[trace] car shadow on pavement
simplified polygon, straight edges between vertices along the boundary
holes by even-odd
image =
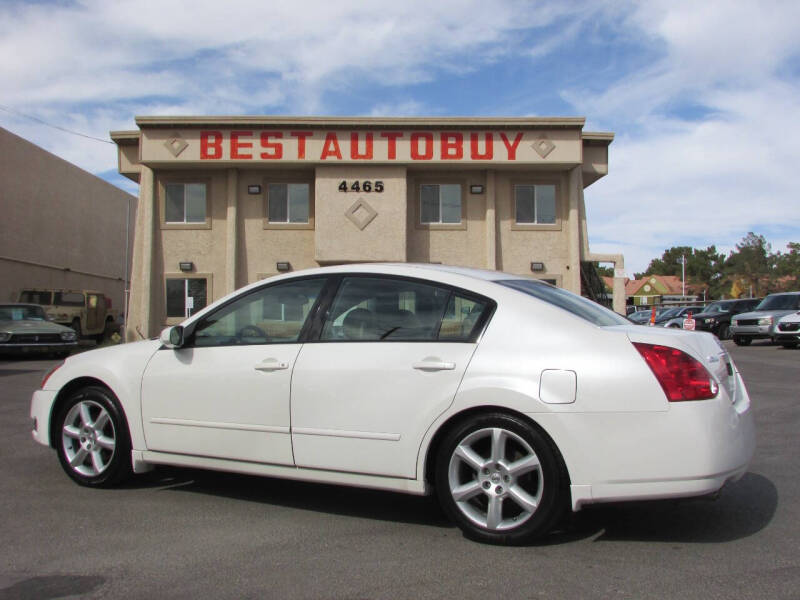
[[[759,474],[747,473],[742,479],[725,487],[718,498],[683,499],[591,505],[565,519],[564,527],[529,545],[538,546],[560,545],[587,539],[597,542],[610,541],[629,541],[691,543],[723,543],[751,536],[766,527],[774,516],[778,501],[777,489],[770,480]],[[443,513],[433,496],[423,497],[385,491],[191,469],[160,467],[152,472],[134,479],[127,487],[202,494],[331,514],[446,528],[456,528]]]
[[[724,543],[748,537],[762,530],[770,523],[777,509],[778,493],[774,484],[764,476],[748,472],[740,480],[725,487],[718,498],[707,497],[691,499],[664,500],[588,506],[573,515],[564,534],[567,538],[574,537],[593,538],[593,541],[630,541],[688,543]]]
[[[451,527],[450,523],[441,511],[434,498],[425,496],[417,496],[387,491],[324,484],[202,470],[167,467],[159,467],[152,472],[134,479],[127,486],[133,488],[151,487],[171,491],[205,494],[252,502],[354,517],[440,527]]]

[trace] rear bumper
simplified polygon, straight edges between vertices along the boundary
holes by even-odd
[[[623,501],[703,496],[715,493],[727,483],[737,480],[746,472],[755,448],[755,428],[749,397],[738,373],[734,403],[721,388],[719,396],[712,400],[671,403],[665,411],[619,413],[585,413],[566,415],[557,420],[531,414],[551,435],[564,456],[570,474],[573,511],[586,504]]]

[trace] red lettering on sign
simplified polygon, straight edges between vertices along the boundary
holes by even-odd
[[[504,133],[500,133],[500,136],[507,150],[508,160],[516,160],[516,151],[519,144],[522,138],[523,133],[519,132],[516,136],[512,144],[508,139]]]
[[[305,159],[306,142],[306,138],[310,137],[314,133],[310,131],[291,131],[290,134],[293,137],[297,138],[298,144],[297,159]]]
[[[270,142],[271,137],[282,139],[282,132],[262,132],[260,135],[260,144],[263,149],[268,150],[265,152],[261,152],[260,155],[261,159],[281,159],[283,155],[283,147],[281,142]]]
[[[321,154],[320,160],[326,160],[330,156],[334,156],[338,159],[342,160],[342,156],[337,138],[335,133],[327,133]]]
[[[222,158],[222,143],[223,135],[221,131],[201,131],[200,140],[200,158],[203,160],[213,160]]]
[[[440,133],[441,147],[441,159],[445,160],[450,159],[455,160],[459,160],[463,158],[463,137],[461,133],[450,132],[452,133]]]
[[[493,138],[492,134],[487,132],[488,133],[484,133],[484,152],[480,153],[478,149],[478,144],[479,138],[477,133],[470,133],[471,155],[472,160],[491,160],[493,157]]]
[[[240,141],[240,137],[252,137],[252,131],[231,131],[230,148],[230,153],[231,159],[251,159],[254,157],[249,153],[240,153],[240,149],[245,149],[252,148],[252,142],[248,142]]]
[[[350,142],[350,153],[351,159],[365,159],[369,160],[373,159],[373,133],[365,133],[365,140],[366,146],[365,151],[362,155],[358,151],[359,136],[357,132],[352,132]]]
[[[433,156],[433,135],[430,133],[425,133],[417,132],[411,134],[411,145],[410,152],[412,160],[430,160]],[[419,148],[420,140],[424,140],[425,147],[424,152],[421,153]]]
[[[388,140],[387,153],[387,158],[390,160],[396,160],[396,141],[404,135],[402,132],[381,132],[380,135]]]

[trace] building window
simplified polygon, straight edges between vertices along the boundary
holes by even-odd
[[[169,224],[205,224],[207,219],[207,187],[205,183],[165,183],[165,222]]]
[[[166,283],[166,294],[167,318],[187,318],[207,305],[207,294],[208,280],[204,278],[167,278]]]
[[[462,193],[460,184],[420,184],[420,224],[460,224],[462,220]]]
[[[515,185],[515,204],[516,224],[556,224],[556,185],[526,184]]]
[[[308,183],[268,183],[267,206],[268,222],[272,224],[308,224],[310,215],[310,187]]]

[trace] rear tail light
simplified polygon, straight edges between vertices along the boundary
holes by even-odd
[[[699,361],[679,349],[660,345],[641,343],[633,343],[636,348],[650,367],[666,394],[668,401],[673,402],[710,399],[716,397],[718,390],[718,385],[712,376]]]

